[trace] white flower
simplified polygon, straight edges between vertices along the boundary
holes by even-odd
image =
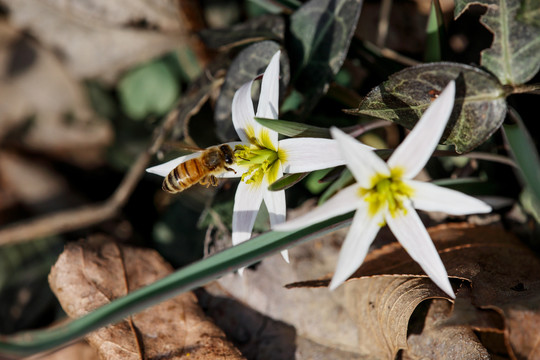
[[[224,172],[220,177],[242,177],[235,196],[232,229],[232,242],[236,245],[250,239],[255,219],[263,201],[265,202],[272,227],[285,221],[286,212],[285,191],[269,191],[267,187],[286,173],[299,173],[334,167],[346,164],[336,140],[315,138],[294,138],[278,140],[278,133],[263,126],[254,120],[255,117],[278,119],[279,81],[279,64],[280,52],[278,51],[272,58],[263,76],[257,111],[255,115],[251,93],[253,80],[243,85],[235,94],[232,104],[232,121],[241,142],[228,143],[235,149],[236,163],[231,167],[237,172]],[[195,153],[175,159],[147,170],[149,172],[165,176],[181,163],[199,155]],[[288,261],[287,251],[283,251],[283,256]]]
[[[429,159],[443,132],[453,109],[455,90],[455,84],[453,80],[425,112],[415,127],[395,151],[385,164],[373,151],[368,150],[352,137],[335,128],[331,128],[332,135],[339,143],[348,167],[358,182],[342,190],[327,202],[304,216],[275,227],[279,231],[298,229],[351,211],[356,210],[351,227],[340,252],[337,268],[330,284],[330,289],[335,289],[352,275],[362,263],[374,238],[383,225],[387,224],[401,244],[410,255],[439,287],[451,297],[455,298],[446,270],[428,233],[415,210],[440,211],[455,215],[491,212],[491,207],[479,200],[456,191],[440,187],[433,184],[413,180]]]

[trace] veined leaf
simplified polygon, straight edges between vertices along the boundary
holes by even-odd
[[[306,108],[310,110],[318,98],[327,91],[328,84],[340,69],[346,56],[360,13],[362,0],[311,0],[298,9],[290,18],[290,29],[292,37],[292,43],[290,56],[293,72],[296,76],[293,81],[297,90],[301,92],[306,98]]]
[[[487,9],[485,14],[481,18],[481,22],[494,34],[493,42],[490,48],[481,52],[481,65],[493,73],[499,80],[503,84],[520,85],[533,78],[540,68],[540,28],[532,24],[520,20],[526,15],[522,10],[539,2],[535,0],[527,0],[523,3],[519,0],[456,0],[455,5],[455,18],[459,17],[471,4],[477,4],[484,5]],[[526,14],[530,16],[529,21],[534,23],[540,18],[540,14]]]
[[[262,118],[255,117],[255,120],[262,125],[268,128],[288,137],[304,137],[327,138],[331,138],[330,134],[329,129],[314,126],[296,122],[281,120]]]
[[[440,62],[415,66],[403,70],[390,76],[388,80],[379,85],[370,92],[356,110],[350,112],[372,116],[395,122],[411,130],[422,114],[431,103],[451,80],[456,80],[456,96],[454,108],[451,118],[448,123],[443,139],[446,144],[454,144],[458,153],[470,151],[488,138],[502,125],[506,112],[506,100],[507,92],[497,79],[490,74],[478,68],[462,64],[446,62]]]

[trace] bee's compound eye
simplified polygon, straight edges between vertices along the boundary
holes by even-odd
[[[228,164],[233,164],[234,162],[234,154],[230,146],[228,145],[222,145],[221,144],[220,149],[224,155],[225,162]]]

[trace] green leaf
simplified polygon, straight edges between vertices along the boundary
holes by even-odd
[[[459,17],[471,4],[477,4],[484,5],[487,9],[485,13],[481,18],[481,22],[493,33],[494,37],[491,47],[481,52],[481,65],[494,74],[502,84],[508,84],[515,85],[522,84],[533,78],[540,68],[540,29],[536,26],[520,21],[519,17],[522,0],[455,0],[455,18]],[[529,1],[530,6],[539,2]],[[533,19],[538,19],[538,15],[533,15]],[[523,18],[523,10],[521,10],[521,18]]]
[[[290,18],[290,29],[292,40],[290,56],[295,77],[294,82],[296,89],[306,97],[306,105],[309,111],[315,104],[316,100],[326,92],[329,83],[337,73],[344,62],[361,10],[361,0],[343,0],[339,1],[327,0],[311,0],[298,9]]]
[[[118,321],[130,315],[184,292],[192,290],[238,268],[248,266],[270,255],[287,248],[321,236],[350,224],[353,212],[318,223],[301,230],[286,232],[268,232],[243,243],[187,266],[156,282],[133,292],[106,305],[81,318],[48,329],[25,332],[10,336],[0,335],[0,354],[4,356],[28,355],[58,347],[99,328]]]
[[[306,179],[305,183],[305,187],[313,194],[318,194],[328,187],[331,183],[322,181],[325,176],[333,170],[333,167],[328,169],[324,169],[315,171],[309,174]]]
[[[293,174],[287,174],[283,176],[270,185],[268,188],[271,191],[276,191],[283,190],[287,189],[291,187],[302,180],[309,173],[297,173]]]
[[[278,43],[271,41],[263,41],[251,45],[240,52],[233,61],[228,69],[226,77],[219,96],[217,100],[214,115],[214,120],[216,124],[216,133],[222,142],[234,138],[238,138],[231,121],[232,101],[235,93],[243,84],[252,80],[256,77],[264,72],[271,58],[281,47]],[[289,67],[286,54],[282,52],[280,64],[280,89],[284,90],[289,81]],[[279,95],[283,94],[282,90]]]
[[[510,108],[509,113],[515,122],[514,124],[504,124],[504,133],[512,151],[512,153],[519,168],[525,182],[530,192],[536,197],[536,201],[540,203],[540,159],[533,140],[522,121],[518,113],[514,109]]]
[[[430,62],[441,61],[444,57],[443,51],[446,47],[447,41],[446,32],[443,19],[443,14],[439,0],[432,0],[430,14],[429,14],[426,32],[426,48],[424,58],[426,62]]]
[[[283,120],[272,119],[262,118],[256,117],[255,120],[262,125],[268,128],[288,137],[304,137],[327,138],[331,138],[329,129],[325,128],[318,127],[301,123]]]
[[[125,113],[131,118],[137,120],[143,119],[151,114],[162,115],[166,113],[171,108],[178,97],[180,91],[178,83],[173,71],[164,61],[158,60],[138,68],[132,70],[120,80],[118,89],[122,107]]]
[[[450,80],[456,80],[456,96],[454,110],[447,126],[443,139],[446,144],[454,144],[458,153],[468,152],[490,137],[501,125],[506,113],[506,91],[496,78],[481,69],[462,64],[446,62],[419,65],[408,68],[394,74],[387,80],[372,90],[353,113],[363,114],[395,122],[411,130],[422,114]]]

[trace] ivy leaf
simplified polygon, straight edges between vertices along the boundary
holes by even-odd
[[[351,113],[362,114],[384,119],[395,122],[411,130],[422,114],[450,80],[456,80],[456,96],[454,110],[448,123],[443,139],[446,144],[454,144],[458,153],[470,151],[491,136],[501,125],[504,119],[507,108],[505,98],[507,94],[504,88],[495,77],[480,69],[462,64],[446,62],[440,62],[411,67],[394,74],[387,80],[372,90],[360,104],[358,109],[350,111]]]
[[[540,68],[540,29],[533,23],[539,19],[540,15],[532,13],[525,23],[521,20],[527,7],[539,2],[535,0],[526,0],[523,4],[524,8],[522,8],[522,1],[518,0],[456,0],[455,5],[455,18],[459,17],[471,4],[477,4],[484,5],[487,9],[485,14],[481,16],[481,21],[494,35],[492,46],[481,53],[481,65],[494,74],[502,84],[518,85],[526,82],[533,78]]]
[[[297,90],[305,96],[308,110],[313,106],[318,98],[327,91],[329,83],[340,69],[346,56],[361,10],[361,0],[344,0],[340,1],[328,0],[311,0],[298,9],[290,18],[290,30],[292,37],[292,45],[290,54],[293,72],[296,76],[293,81]]]

